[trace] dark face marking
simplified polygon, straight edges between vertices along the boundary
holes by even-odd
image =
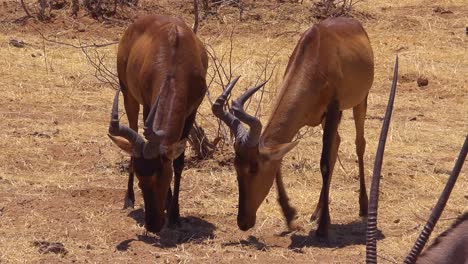
[[[155,175],[159,172],[159,174],[162,170],[162,158],[148,159],[143,158],[139,157],[141,158],[134,158],[134,170],[136,174],[140,177],[147,177]]]
[[[241,230],[246,231],[255,225],[256,219],[256,212],[261,203],[267,195],[272,183],[274,172],[270,169],[271,165],[269,160],[261,155],[258,151],[258,147],[248,148],[236,151],[236,156],[234,161],[234,165],[236,170],[239,192],[238,210],[237,221],[238,226]]]
[[[165,215],[164,213],[166,197],[172,176],[172,162],[164,157],[160,156],[154,159],[135,158],[133,165],[134,171],[139,181],[139,186],[142,191],[145,205],[145,226],[148,231],[158,233],[163,227],[165,220]]]

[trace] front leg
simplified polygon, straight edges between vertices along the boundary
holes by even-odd
[[[169,226],[173,226],[180,225],[179,218],[180,218],[179,207],[179,195],[181,176],[185,163],[185,150],[182,154],[173,161],[174,179],[175,179],[174,183],[174,187],[171,201],[168,213],[169,222]],[[189,116],[185,122],[183,132],[180,140],[185,140],[188,136],[195,120],[196,112],[195,112]]]
[[[181,176],[184,166],[184,153],[183,153],[173,161],[174,175],[175,180],[174,183],[174,192],[173,192],[168,213],[169,226],[172,227],[179,226],[180,224],[179,217],[180,219],[179,206],[179,195]]]
[[[138,118],[140,107],[138,101],[129,94],[127,89],[124,85],[122,81],[118,81],[120,82],[121,89],[124,96],[124,104],[129,123],[130,128],[136,132],[138,132]],[[129,176],[128,181],[127,190],[124,201],[124,209],[130,208],[134,208],[135,201],[135,197],[133,188],[134,180],[134,171],[133,169],[134,157],[131,157],[129,164]]]
[[[338,127],[341,117],[342,112],[339,109],[339,105],[337,101],[332,101],[327,110],[325,119],[322,152],[320,163],[320,167],[322,176],[322,187],[319,202],[319,212],[318,227],[316,233],[317,236],[326,238],[328,235],[328,229],[330,224],[329,203],[329,189],[340,142],[340,137],[338,133]]]
[[[165,208],[167,213],[169,213],[172,200],[172,193],[171,188],[169,185],[168,193],[167,194]]]
[[[124,204],[123,209],[134,208],[135,201],[135,197],[133,188],[134,180],[133,161],[133,157],[131,157],[129,164],[129,176],[128,180],[127,189],[124,200]]]
[[[297,212],[297,210],[289,204],[289,199],[286,192],[282,179],[281,171],[278,171],[276,175],[276,181],[278,193],[278,201],[280,205],[287,224],[290,231],[299,230],[303,230],[303,228],[295,223]]]

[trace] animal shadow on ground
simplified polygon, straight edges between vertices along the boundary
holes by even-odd
[[[291,243],[289,246],[290,249],[296,250],[300,250],[301,248],[308,247],[337,248],[341,248],[352,245],[362,245],[366,243],[366,222],[359,221],[355,221],[350,223],[344,224],[331,224],[329,230],[329,235],[327,239],[318,238],[315,234],[315,230],[311,230],[308,235],[303,235],[295,234],[291,235]],[[385,238],[381,230],[377,230],[377,241]]]
[[[238,242],[232,242],[222,243],[222,245],[223,247],[228,246],[238,246],[240,243],[240,245],[250,247],[260,251],[266,251],[270,248],[275,247],[279,247],[277,246],[268,245],[258,239],[257,237],[250,235],[247,239],[243,239]]]
[[[200,243],[207,239],[214,238],[214,231],[216,228],[212,223],[197,217],[189,216],[189,217],[180,217],[180,226],[173,228],[164,227],[156,236],[146,234],[142,235],[137,235],[138,238],[128,239],[121,242],[115,247],[120,251],[126,251],[130,247],[130,243],[134,241],[140,241],[161,248],[168,248],[175,247],[179,244],[188,243]],[[128,216],[134,219],[139,225],[144,225],[144,210],[140,208],[129,213]]]

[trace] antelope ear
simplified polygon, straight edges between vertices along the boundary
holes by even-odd
[[[174,144],[170,146],[166,149],[166,155],[169,159],[173,160],[180,156],[185,150],[187,140],[189,139],[187,138],[185,138]]]
[[[113,136],[109,134],[108,133],[108,137],[121,149],[127,153],[131,155],[133,154],[133,147],[131,143],[129,141],[122,137],[117,136]]]
[[[268,159],[273,160],[280,160],[290,151],[295,147],[296,147],[299,142],[300,141],[296,141],[294,142],[281,144],[271,147],[260,147],[259,150],[260,154],[261,154],[267,157]]]

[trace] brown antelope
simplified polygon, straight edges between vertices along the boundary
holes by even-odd
[[[421,264],[443,264],[447,263],[454,264],[466,264],[468,260],[468,213],[465,213],[455,221],[455,223],[448,229],[435,239],[434,243],[425,250],[417,259],[416,263]],[[415,263],[411,260],[409,261],[405,261],[405,263]]]
[[[424,228],[404,262],[406,264],[411,264],[415,263],[424,264],[442,264],[446,263],[455,264],[463,264],[468,262],[468,213],[464,213],[454,224],[435,239],[434,243],[430,246],[419,256],[443,211],[466,158],[468,150],[468,136],[466,136],[464,144],[450,176],[443,191]],[[370,198],[369,215],[367,233],[367,246],[366,263],[374,264],[377,263],[376,258],[376,240],[375,235],[377,228],[377,212],[378,202],[379,182],[381,163],[381,159],[378,165],[376,161],[377,172],[374,168]],[[384,152],[380,148],[378,152]]]
[[[422,264],[433,264],[454,263],[464,264],[468,259],[468,212],[463,215],[447,230],[440,235],[431,246],[427,248],[423,254],[419,257],[422,250],[427,242],[432,231],[441,215],[446,204],[466,158],[468,150],[468,136],[466,136],[464,143],[454,167],[445,187],[424,228],[404,263],[407,264],[417,263]],[[370,193],[369,216],[367,226],[366,263],[373,264],[377,263],[376,242],[377,220],[377,214],[379,190],[379,186],[385,143],[390,121],[394,98],[397,80],[398,64],[398,57],[395,66],[392,88],[386,114],[385,116],[375,161]]]
[[[275,178],[278,189],[278,200],[290,229],[298,228],[293,222],[297,211],[290,206],[281,175],[281,159],[296,146],[298,142],[290,142],[302,126],[316,126],[322,123],[323,131],[323,146],[320,165],[323,183],[318,204],[310,220],[318,219],[317,236],[327,236],[330,221],[328,204],[329,188],[340,140],[337,130],[343,110],[353,108],[356,131],[356,148],[359,164],[360,189],[359,200],[361,217],[367,215],[368,200],[365,186],[363,157],[366,143],[364,137],[364,123],[367,105],[367,96],[373,82],[374,70],[373,53],[367,34],[360,23],[353,19],[340,17],[327,19],[313,26],[303,33],[289,60],[279,94],[268,122],[261,135],[262,125],[259,119],[246,113],[243,108],[245,101],[259,89],[263,84],[248,90],[232,103],[232,114],[224,111],[223,106],[237,79],[229,85],[213,106],[213,113],[227,124],[236,136],[235,149],[235,164],[239,188],[238,226],[242,230],[247,230],[255,224],[257,210],[268,193]],[[251,129],[247,132],[240,122],[247,124]]]
[[[203,44],[186,24],[179,19],[160,15],[152,15],[136,20],[125,32],[119,44],[117,59],[117,68],[120,85],[124,98],[124,104],[130,127],[119,124],[118,111],[119,90],[114,100],[109,130],[109,136],[114,143],[131,156],[128,186],[123,207],[134,207],[133,177],[136,173],[143,195],[145,208],[145,225],[147,230],[153,232],[160,231],[165,221],[164,208],[168,211],[169,225],[177,224],[179,216],[179,205],[178,200],[181,175],[184,165],[184,155],[185,143],[195,118],[198,107],[202,101],[207,88],[205,79],[207,70],[208,60]],[[138,118],[140,105],[143,105],[143,117],[145,121],[144,134],[146,140],[138,134]],[[173,172],[175,176],[173,196],[170,187]]]

